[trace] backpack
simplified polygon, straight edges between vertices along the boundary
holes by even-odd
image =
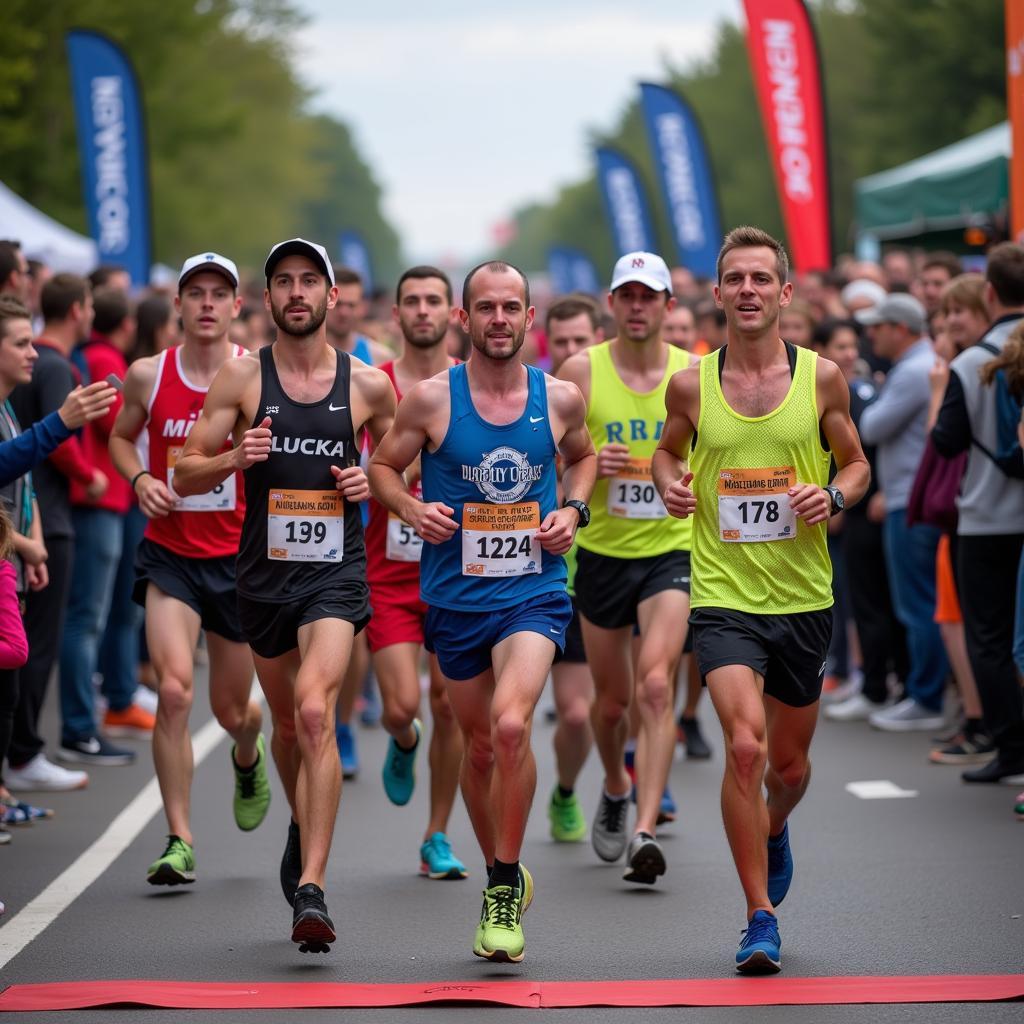
[[[1005,371],[1001,369],[996,372],[992,385],[994,391],[996,407],[996,445],[993,451],[973,437],[972,442],[1007,476],[1014,479],[1024,479],[1024,453],[1019,442],[1018,429],[1022,414],[1022,402],[1012,394]],[[979,346],[997,356],[1002,353],[994,346],[985,342],[979,342]]]

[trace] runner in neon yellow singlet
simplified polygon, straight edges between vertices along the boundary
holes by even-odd
[[[774,910],[786,895],[793,873],[787,820],[810,780],[809,748],[815,727],[825,659],[831,631],[831,571],[824,527],[830,515],[863,497],[870,473],[849,413],[848,391],[837,365],[784,342],[779,335],[779,311],[791,302],[787,255],[781,244],[759,229],[743,227],[728,234],[719,256],[716,300],[727,316],[727,346],[674,377],[668,388],[666,425],[652,464],[653,478],[671,515],[694,519],[691,623],[699,666],[722,724],[727,754],[721,801],[725,828],[746,900],[748,925],[736,957],[736,969],[747,974],[781,969],[781,942]],[[830,453],[839,469],[830,486],[828,480]]]

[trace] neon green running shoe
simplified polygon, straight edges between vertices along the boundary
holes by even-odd
[[[168,838],[167,846],[162,856],[149,866],[147,873],[147,881],[153,885],[173,885],[194,883],[196,879],[194,851],[192,847],[178,836],[171,834]]]
[[[502,885],[490,886],[483,891],[483,902],[481,914],[474,941],[474,954],[493,962],[520,963],[525,954],[525,940],[521,923],[523,915],[533,899],[534,891],[532,876],[524,867],[520,866],[520,883],[514,887]]]
[[[557,785],[552,792],[548,810],[551,837],[555,842],[572,843],[583,841],[587,834],[587,825],[578,799],[574,792],[569,798],[561,798]]]
[[[250,831],[259,826],[266,816],[270,803],[271,793],[266,765],[265,738],[260,734],[257,739],[257,760],[251,770],[245,771],[239,769],[234,756],[236,747],[232,748],[232,764],[235,776],[235,790],[233,804],[234,816],[237,826],[244,831]]]

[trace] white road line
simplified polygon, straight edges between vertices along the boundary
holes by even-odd
[[[40,934],[92,884],[136,838],[162,807],[158,781],[154,776],[138,794],[111,823],[103,834],[42,892],[0,928],[0,971]],[[194,763],[197,767],[227,735],[214,717],[192,736]]]
[[[914,790],[907,790],[888,780],[868,780],[867,781],[849,782],[845,787],[846,791],[861,799],[896,799],[917,797],[918,791]]]

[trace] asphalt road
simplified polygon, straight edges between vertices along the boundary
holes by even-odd
[[[408,808],[390,806],[379,783],[386,738],[380,729],[358,731],[363,771],[345,787],[326,888],[339,939],[327,956],[301,955],[290,941],[290,913],[276,879],[289,812],[275,777],[271,813],[256,833],[238,833],[231,816],[232,779],[226,738],[197,769],[193,794],[198,882],[192,886],[163,890],[145,884],[145,866],[162,851],[165,823],[158,813],[119,857],[56,920],[0,970],[0,984],[123,978],[205,981],[439,982],[505,978],[541,980],[730,978],[744,908],[718,813],[721,738],[710,707],[701,712],[717,755],[711,762],[677,761],[671,775],[681,819],[662,830],[669,874],[651,889],[629,886],[586,845],[555,845],[547,834],[546,801],[552,783],[551,726],[539,720],[533,737],[541,779],[523,853],[538,888],[525,922],[528,955],[519,967],[495,967],[471,956],[484,870],[463,807],[458,805],[448,834],[472,873],[469,880],[437,882],[417,877],[418,847],[425,822],[425,763],[420,764],[420,786]],[[780,915],[785,975],[815,976],[1016,973],[1024,966],[1024,827],[1013,819],[1010,787],[969,787],[959,782],[957,769],[927,763],[928,736],[880,734],[863,725],[822,722],[813,749],[815,774],[808,794],[790,822],[797,877]],[[0,897],[7,905],[0,936],[24,907],[87,849],[153,776],[148,745],[138,741],[139,761],[132,767],[94,770],[88,790],[33,798],[57,809],[56,819],[16,831],[12,845],[0,849]],[[705,1009],[561,1010],[558,1022],[632,1021],[862,1022],[1019,1022],[1021,1008],[1010,1003]],[[350,1022],[471,1020],[483,1011],[467,1007],[343,1011]],[[848,782],[887,779],[916,797],[862,800],[844,790]],[[283,1018],[283,1011],[191,1011],[188,1020],[270,1021]],[[74,1021],[167,1020],[167,1011],[78,1011]],[[601,773],[593,756],[579,787],[589,817],[596,805]],[[489,1008],[487,1021],[531,1021],[536,1011]],[[302,1020],[338,1020],[338,1010],[306,1010]],[[210,716],[202,698],[193,713],[193,732]],[[23,1021],[52,1020],[54,1015],[23,1014]],[[48,735],[57,735],[50,707]]]

